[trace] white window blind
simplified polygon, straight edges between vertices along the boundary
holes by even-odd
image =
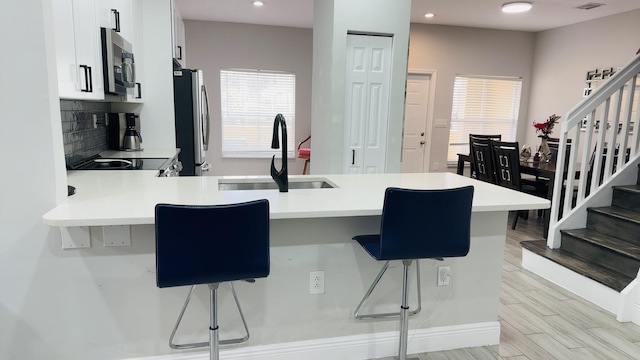
[[[220,74],[221,94],[222,150],[222,157],[241,157],[245,158],[268,157],[281,152],[271,148],[274,118],[280,113],[285,117],[288,137],[287,145],[289,158],[294,157],[295,151],[294,145],[295,131],[295,74],[257,70],[237,70],[221,70]]]
[[[452,163],[457,161],[457,153],[469,153],[469,134],[502,134],[502,141],[515,141],[521,93],[522,82],[520,78],[504,78],[472,76],[456,76],[454,84],[454,89],[448,152],[448,161]]]

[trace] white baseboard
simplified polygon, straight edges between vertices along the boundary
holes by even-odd
[[[620,304],[620,294],[613,290],[595,281],[574,272],[554,262],[523,248],[522,251],[522,267],[552,282],[616,315]]]
[[[384,333],[368,334],[259,346],[250,346],[227,350],[221,350],[220,357],[225,360],[297,360],[301,359],[310,360],[345,359],[351,360],[376,358],[396,355],[398,344],[398,332],[386,332]],[[470,347],[498,345],[500,336],[500,326],[499,321],[413,330],[409,331],[408,354],[447,350]],[[209,359],[208,349],[203,352],[179,353],[166,355],[132,358],[127,360],[204,360]]]

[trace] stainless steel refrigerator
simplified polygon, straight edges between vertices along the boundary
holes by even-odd
[[[212,168],[206,161],[206,151],[209,145],[210,119],[207,91],[203,81],[203,70],[185,69],[180,70],[174,70],[174,96],[175,118],[176,146],[182,150],[178,155],[183,167],[180,176],[201,176]]]

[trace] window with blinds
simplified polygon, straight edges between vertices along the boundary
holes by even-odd
[[[457,153],[469,153],[469,134],[502,134],[502,141],[515,141],[520,102],[522,82],[520,78],[489,77],[473,76],[459,76],[455,78],[447,161],[454,164],[457,160]]]
[[[289,158],[293,158],[295,151],[294,145],[295,131],[295,74],[257,70],[221,70],[220,74],[221,94],[222,150],[222,157],[251,158],[270,157],[280,151],[271,149],[274,118],[280,113],[285,117],[288,137],[287,148]]]

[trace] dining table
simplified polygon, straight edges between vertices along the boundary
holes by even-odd
[[[521,175],[525,174],[534,176],[538,181],[545,181],[547,189],[546,198],[551,201],[553,196],[554,187],[556,172],[558,169],[556,167],[556,163],[553,159],[549,161],[536,161],[532,159],[520,162],[519,170]],[[465,163],[471,163],[471,158],[469,154],[458,153],[457,174],[463,176]],[[550,217],[550,212],[549,209],[543,211],[543,233],[545,238],[547,237],[549,229]],[[565,166],[562,173],[565,178],[567,177],[567,170]],[[576,178],[579,178],[579,172],[576,172]]]

